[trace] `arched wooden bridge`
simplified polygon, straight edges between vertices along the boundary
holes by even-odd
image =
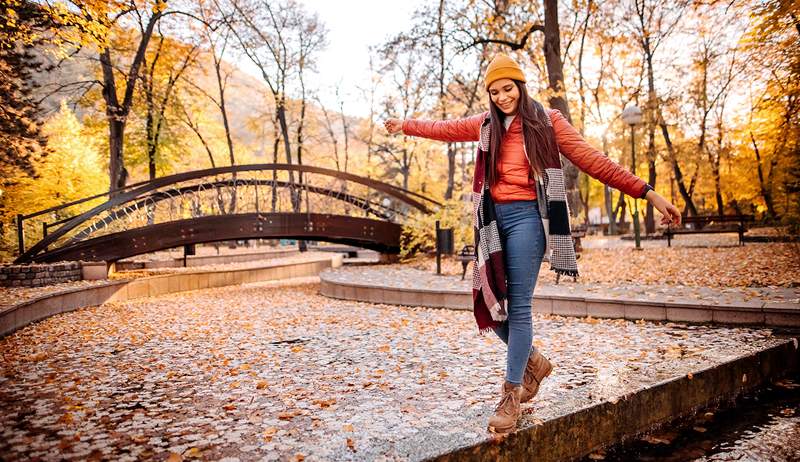
[[[26,215],[17,216],[17,223],[20,255],[14,263],[49,262],[64,260],[113,261],[141,254],[185,245],[237,239],[274,238],[289,238],[343,243],[390,253],[398,253],[402,222],[412,210],[427,212],[439,203],[416,193],[392,185],[356,175],[319,167],[287,164],[254,164],[214,168],[166,176]],[[29,247],[25,246],[25,236],[40,235],[40,240]]]

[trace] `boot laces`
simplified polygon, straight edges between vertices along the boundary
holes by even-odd
[[[513,406],[513,402],[515,397],[516,389],[511,389],[510,391],[504,392],[503,396],[498,404],[495,409],[495,411],[501,411],[507,414],[511,414],[512,413],[510,408]]]

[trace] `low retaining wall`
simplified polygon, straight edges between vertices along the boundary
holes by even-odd
[[[522,428],[507,438],[498,441],[492,440],[455,450],[432,459],[438,461],[506,461],[535,460],[540,462],[571,460],[583,457],[594,451],[655,429],[659,426],[693,414],[699,410],[716,405],[785,375],[797,369],[798,353],[796,340],[788,340],[778,346],[688,375],[662,382],[613,402],[607,401],[543,423]]]
[[[267,264],[258,267],[217,271],[200,271],[154,276],[124,281],[111,281],[107,283],[90,287],[67,290],[27,301],[0,312],[0,337],[6,336],[31,323],[61,313],[114,301],[123,301],[186,291],[265,281],[318,275],[324,269],[341,266],[343,258],[339,255],[290,264]]]
[[[82,279],[82,271],[80,262],[74,261],[49,264],[13,265],[6,265],[0,266],[0,287],[37,287],[59,283],[78,281]]]
[[[622,318],[632,320],[664,321],[786,327],[800,327],[800,307],[793,303],[771,302],[742,305],[704,305],[699,303],[646,301],[636,300],[592,298],[549,295],[534,295],[532,306],[534,312],[554,315],[603,318]],[[385,304],[471,310],[473,305],[471,292],[404,288],[348,283],[328,279],[323,272],[320,276],[320,294],[333,298]]]

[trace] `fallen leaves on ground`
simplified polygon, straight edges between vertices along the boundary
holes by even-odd
[[[404,448],[420,446],[433,431],[437,440],[471,445],[487,439],[486,420],[493,411],[505,367],[505,347],[496,337],[476,335],[473,315],[469,311],[400,307],[329,299],[318,295],[318,284],[281,287],[228,287],[108,304],[65,313],[38,322],[0,340],[0,428],[4,429],[0,452],[12,459],[36,459],[57,450],[62,457],[83,460],[99,453],[106,459],[119,459],[123,453],[142,459],[172,460],[238,458],[242,460],[263,459],[360,460],[377,448],[389,458],[403,458]],[[536,425],[572,410],[625,396],[670,377],[677,377],[776,343],[769,330],[651,323],[535,315],[534,322],[535,342],[558,367],[542,386],[536,401],[525,406],[527,425]]]
[[[645,248],[639,251],[627,248],[584,249],[578,262],[581,283],[625,283],[679,285],[706,287],[800,287],[800,246],[796,243],[748,243],[743,246],[729,247],[701,247]],[[407,262],[408,266],[435,273],[436,266],[434,257],[420,257]],[[443,275],[461,275],[462,265],[452,257],[445,257],[442,264]],[[549,263],[544,262],[539,273],[539,282],[555,283],[555,275],[549,268]],[[472,268],[471,263],[466,278],[470,280]]]

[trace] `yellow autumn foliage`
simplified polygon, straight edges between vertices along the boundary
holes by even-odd
[[[0,192],[0,211],[3,224],[12,224],[17,214],[27,214],[93,195],[108,190],[108,179],[100,151],[102,133],[94,133],[86,129],[67,105],[62,103],[60,110],[44,123],[43,132],[48,139],[47,146],[49,154],[36,158],[34,162],[37,177],[20,176],[11,186]],[[16,231],[14,227],[3,228],[1,252],[5,258],[16,246]],[[24,231],[37,237],[41,231],[39,222],[33,222]],[[92,206],[98,201],[91,201],[70,210],[71,215]],[[56,212],[45,216],[49,222],[67,217]]]

